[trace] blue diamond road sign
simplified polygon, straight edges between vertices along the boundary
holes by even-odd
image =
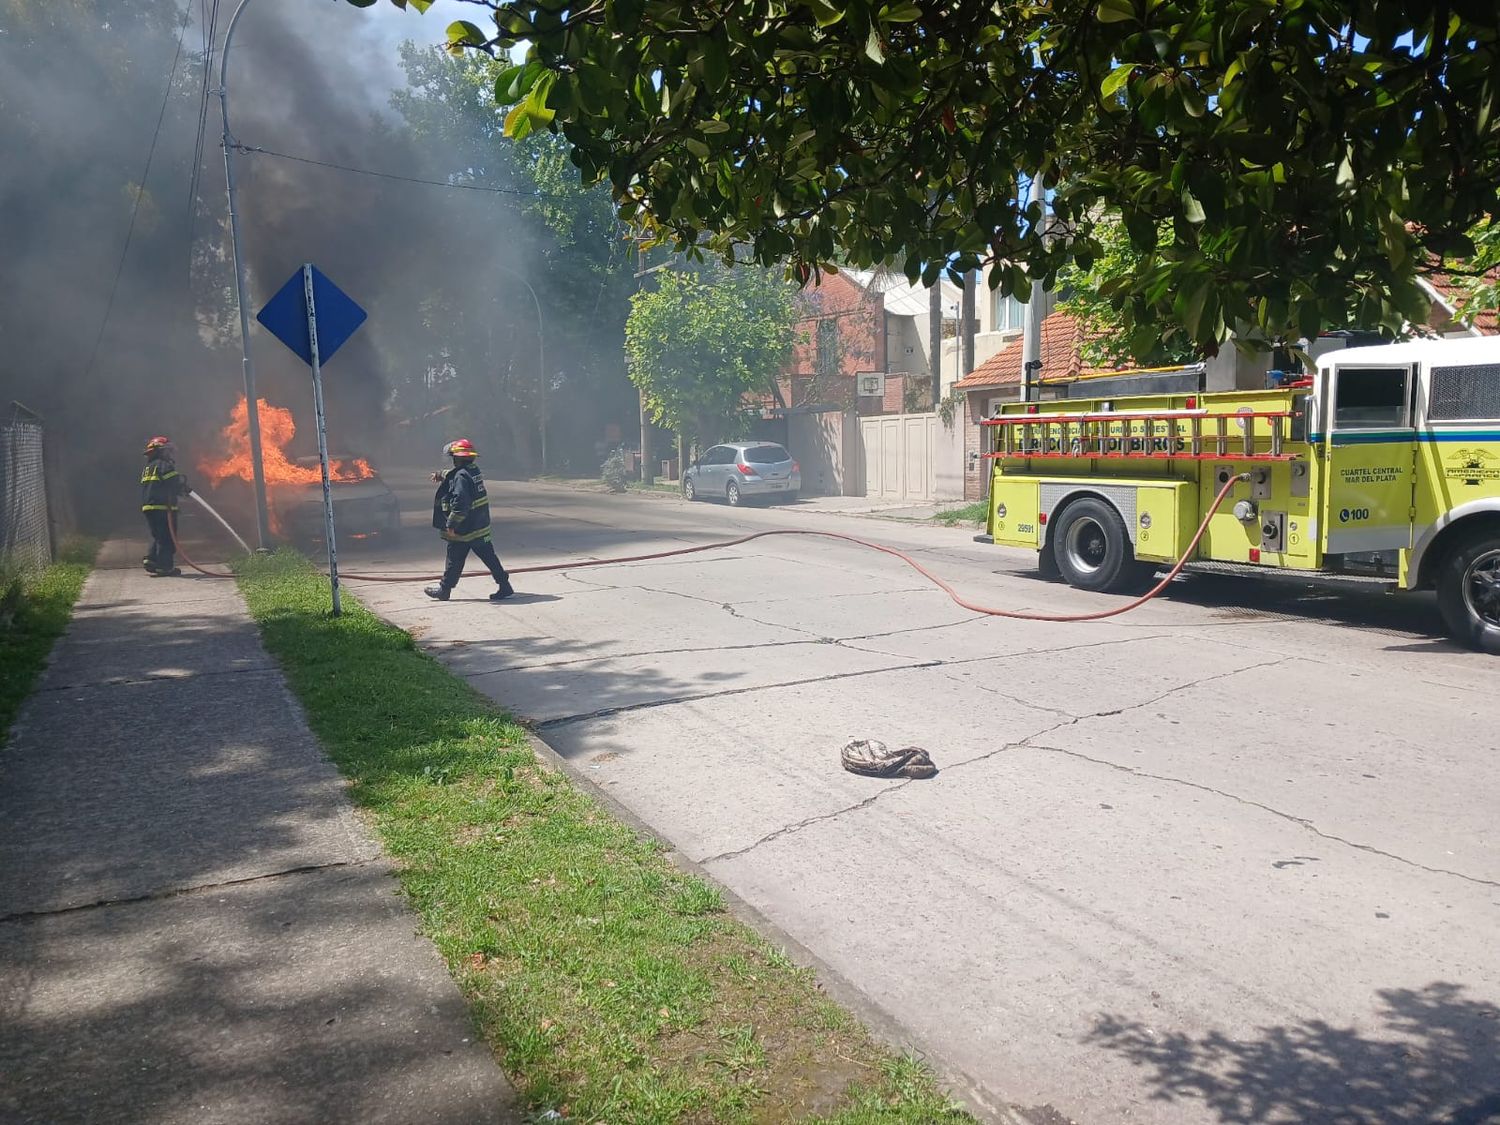
[[[318,335],[320,363],[326,363],[366,320],[366,312],[314,266],[312,272]],[[298,269],[258,313],[257,320],[308,365],[312,362],[302,268]]]

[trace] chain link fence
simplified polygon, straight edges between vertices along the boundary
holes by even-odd
[[[0,570],[37,570],[51,563],[55,553],[53,509],[48,497],[44,427],[42,418],[19,403],[12,402],[0,417]]]

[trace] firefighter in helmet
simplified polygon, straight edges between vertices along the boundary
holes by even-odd
[[[452,460],[453,467],[432,477],[439,485],[433,503],[433,525],[447,543],[445,570],[439,583],[425,588],[424,593],[437,600],[446,601],[461,577],[465,561],[471,551],[487,566],[498,587],[489,600],[499,602],[515,593],[491,542],[489,503],[484,482],[477,466],[477,451],[469,439],[459,439],[446,446],[444,451]]]
[[[193,492],[175,465],[175,451],[167,436],[155,436],[148,441],[144,450],[145,463],[140,480],[141,488],[141,505],[152,539],[151,547],[142,562],[147,572],[153,576],[180,576],[181,572],[174,564],[174,538],[179,499]]]

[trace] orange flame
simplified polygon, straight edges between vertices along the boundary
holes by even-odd
[[[264,477],[268,486],[296,486],[321,483],[320,467],[298,465],[287,456],[286,449],[297,431],[291,410],[274,406],[264,399],[258,399]],[[204,457],[198,468],[213,486],[229,478],[253,481],[253,473],[249,442],[247,400],[242,396],[232,412],[231,421],[221,432],[221,447],[228,452],[220,458]],[[354,481],[366,479],[374,475],[374,471],[364,458],[330,462],[331,480]]]

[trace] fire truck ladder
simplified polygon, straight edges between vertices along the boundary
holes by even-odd
[[[1078,414],[1025,414],[1003,415],[981,421],[982,426],[994,427],[990,451],[984,456],[994,459],[1072,459],[1288,461],[1299,455],[1286,452],[1289,423],[1302,415],[1299,409],[1229,413],[1183,410],[1147,412],[1094,412]]]

